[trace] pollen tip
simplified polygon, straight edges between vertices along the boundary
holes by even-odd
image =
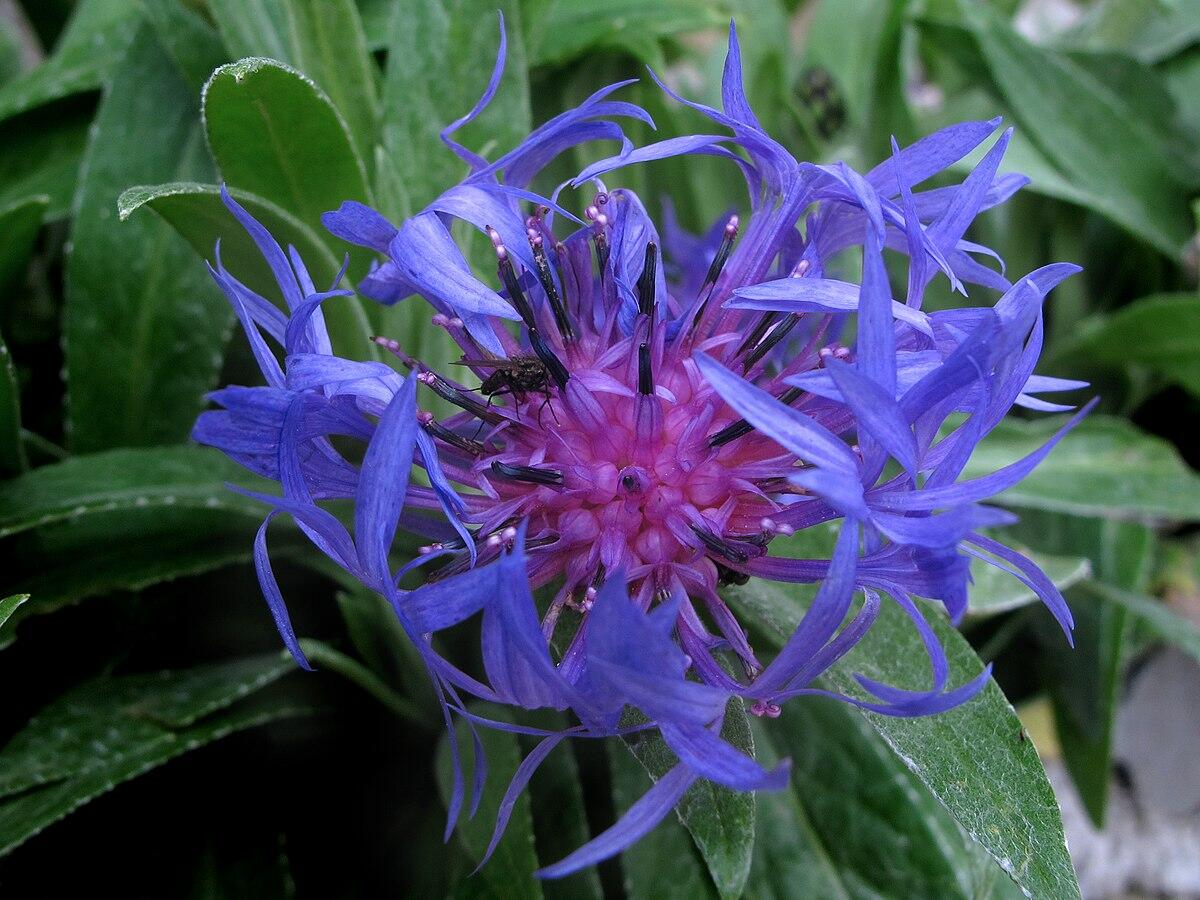
[[[740,217],[736,214],[730,215],[730,217],[725,227],[725,234],[727,238],[732,238],[736,236],[739,230],[740,222]]]

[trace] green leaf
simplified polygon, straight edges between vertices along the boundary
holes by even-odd
[[[675,809],[679,819],[689,831],[706,864],[719,895],[724,898],[740,897],[749,875],[755,837],[755,806],[752,794],[729,789],[701,778],[689,788]],[[659,734],[650,732],[637,732],[622,739],[653,779],[657,780],[677,764],[678,760]],[[750,756],[754,757],[754,742],[741,698],[731,698],[727,706],[721,736],[728,743]]]
[[[1151,372],[1168,384],[1177,384],[1200,397],[1200,356],[1195,352],[1200,340],[1200,297],[1189,293],[1158,295],[1137,300],[1113,313],[1083,322],[1068,343],[1057,346],[1046,365],[1062,372],[1068,367],[1077,372],[1083,367],[1101,366],[1124,369],[1133,365]]]
[[[1023,738],[1019,719],[995,683],[991,681],[971,702],[949,712],[922,718],[898,718],[862,713],[882,738],[968,834],[982,846],[1018,884],[1035,897],[1079,897],[1079,891],[1065,843],[1057,803],[1032,744]],[[817,685],[845,694],[859,693],[854,673],[915,690],[929,685],[928,659],[915,629],[895,604],[887,603],[864,641],[820,679]],[[748,585],[729,587],[724,594],[745,622],[751,623],[778,647],[795,631],[803,611],[803,600],[784,587],[753,579]],[[982,667],[967,641],[939,613],[927,616],[948,657],[952,681],[959,684],[978,674]]]
[[[780,862],[786,866],[809,857],[805,867],[821,880],[809,890],[789,893],[790,884],[781,881],[778,896],[867,897],[881,896],[959,898],[965,900],[990,896],[1003,885],[1019,893],[1008,877],[982,847],[961,831],[957,823],[860,714],[844,704],[818,700],[790,704],[778,720],[762,722],[759,735],[773,743],[778,754],[790,756],[793,766],[791,791],[782,792],[781,812],[787,808],[794,823],[794,837],[805,844],[801,860]]]
[[[1188,466],[1170,443],[1142,431],[1125,420],[1093,414],[1067,434],[1040,465],[1020,483],[999,495],[996,501],[1007,506],[1054,511],[1083,516],[1103,516],[1142,521],[1171,520],[1188,521],[1196,519],[1200,508],[1200,478]],[[1028,422],[1006,419],[979,445],[964,471],[962,480],[986,475],[1038,449],[1062,424],[1062,418],[1054,417]]]
[[[7,798],[0,805],[0,853],[7,852],[98,795],[182,753],[242,729],[303,712],[274,704],[264,707],[235,703],[294,669],[294,664],[280,654],[151,675],[105,676],[74,689],[42,710],[0,752],[0,794]]]
[[[514,806],[507,829],[489,862],[469,879],[475,882],[473,894],[509,898],[539,898],[543,896],[539,880],[533,874],[538,867],[528,793],[522,793]],[[477,863],[482,858],[491,838],[500,804],[508,784],[523,758],[517,735],[490,728],[477,728],[488,766],[487,780],[477,813],[469,819],[465,809],[455,831],[459,844],[472,862]],[[452,780],[452,761],[448,739],[444,736],[438,746],[436,765],[439,789],[444,802],[449,803]],[[463,765],[468,805],[475,763],[471,756],[472,736],[465,722],[460,719],[457,730],[459,747],[463,755]],[[486,704],[472,705],[472,712],[498,720],[512,721],[509,709]]]
[[[455,139],[476,152],[490,151],[495,156],[516,146],[530,130],[530,107],[520,11],[516,2],[488,0],[416,0],[404,2],[395,1],[389,31],[388,62],[383,91],[382,139],[386,164],[393,168],[407,198],[407,208],[384,208],[384,212],[397,219],[412,214],[463,178],[467,167],[441,141],[438,134],[448,123],[470,111],[488,83],[499,40],[497,6],[503,10],[509,35],[505,73],[494,101],[475,122],[455,135]],[[565,34],[550,32],[555,40],[568,38]]]
[[[1141,626],[1159,640],[1183,650],[1200,663],[1200,631],[1193,622],[1174,612],[1164,603],[1155,598],[1090,579],[1078,587],[1077,593],[1093,601],[1119,606]]]
[[[138,3],[134,0],[84,0],[76,8],[53,53],[47,61],[0,88],[0,121],[48,102],[101,87],[106,75],[120,63],[136,28],[138,20]]]
[[[1093,208],[1149,242],[1171,258],[1177,258],[1190,236],[1186,207],[1187,185],[1195,180],[1195,171],[1174,156],[1172,144],[1154,116],[1065,55],[1029,43],[984,5],[959,2],[957,23],[929,22],[925,32],[951,53],[972,55],[987,75],[985,86],[1005,103],[1020,129],[1063,177],[1097,203]],[[1105,123],[1104,140],[1096,139],[1097,122]]]
[[[29,600],[30,594],[15,594],[0,600],[0,649],[12,641],[11,628],[6,630],[5,626],[16,610]]]
[[[7,206],[35,196],[46,196],[49,201],[44,216],[46,221],[60,220],[68,215],[76,188],[77,176],[86,145],[91,109],[78,103],[64,102],[30,112],[0,124],[0,205]]]
[[[210,172],[190,90],[157,42],[149,25],[143,25],[114,77],[94,123],[79,188],[66,273],[66,362],[71,446],[79,453],[115,446],[140,446],[176,442],[186,437],[203,403],[203,393],[215,383],[234,314],[184,242],[163,223],[147,219],[118,223],[115,204],[119,191],[131,183],[206,176]]]
[[[369,165],[373,159],[379,118],[378,70],[368,50],[361,20],[354,0],[286,0],[289,28],[294,50],[294,64],[313,79],[327,95],[344,118],[360,158]]]
[[[0,337],[0,476],[9,477],[19,474],[25,470],[28,464],[21,438],[20,393],[15,371],[7,347]]]
[[[0,234],[4,234],[5,242],[0,248],[0,289],[8,289],[16,278],[23,275],[36,237],[49,201],[48,196],[40,195],[26,198],[0,206]]]
[[[675,816],[668,816],[648,834],[632,846],[623,851],[620,857],[624,878],[624,888],[629,900],[657,900],[666,896],[697,899],[719,897],[705,864],[687,830]],[[613,742],[606,742],[614,806],[617,817],[623,815],[648,789],[652,783],[645,769],[624,749]]]
[[[91,515],[115,512],[130,514],[163,507],[212,510],[229,515],[242,515],[261,520],[264,511],[262,505],[223,486],[229,482],[260,488],[265,483],[212,449],[185,445],[174,447],[114,450],[95,454],[75,456],[61,462],[39,468],[0,485],[0,538],[67,520],[79,521]]]
[[[223,263],[237,278],[263,296],[273,299],[282,306],[283,299],[269,267],[253,241],[221,201],[218,186],[187,182],[129,187],[118,197],[118,209],[122,222],[143,206],[151,208],[168,223],[204,258],[213,258],[215,245],[220,242]],[[334,281],[341,263],[314,229],[277,205],[252,193],[234,189],[231,194],[265,226],[281,245],[296,247],[317,284],[323,289]],[[374,355],[368,337],[372,330],[361,303],[355,297],[335,297],[321,305],[335,351],[346,357],[362,359]],[[200,262],[193,260],[192,265],[200,268]]]
[[[287,10],[282,0],[208,0],[208,4],[224,42],[230,53],[236,57],[266,56],[285,62],[292,62],[292,49],[288,35]]]
[[[142,0],[144,15],[154,30],[156,38],[192,91],[198,93],[216,65],[228,59],[227,52],[217,32],[201,14],[176,0]]]
[[[977,558],[972,558],[970,564],[973,583],[968,587],[969,599],[968,616],[981,618],[1007,612],[1038,601],[1037,595],[1013,576]],[[1048,554],[1034,551],[1000,537],[1001,541],[1029,557],[1050,579],[1055,586],[1063,590],[1087,578],[1092,572],[1089,560],[1084,556]]]
[[[611,0],[603,5],[581,0],[558,0],[551,4],[544,21],[529,29],[531,37],[537,42],[527,47],[531,65],[566,64],[591,52],[613,49],[622,50],[649,64],[658,65],[664,60],[658,43],[667,38],[706,29],[727,27],[732,4],[706,0],[698,3],[693,0],[660,0],[652,5],[632,0]]]
[[[310,226],[319,227],[321,214],[337,208],[343,200],[370,201],[363,163],[355,151],[344,120],[323,91],[309,77],[284,64],[264,58],[249,58],[217,68],[203,90],[203,112],[209,145],[225,182],[255,194],[285,209]]]
[[[1111,781],[1112,749],[1116,713],[1125,672],[1125,660],[1130,621],[1121,607],[1093,602],[1088,595],[1071,589],[1065,594],[1076,621],[1074,652],[1063,652],[1060,629],[1046,618],[1041,619],[1043,644],[1040,663],[1054,709],[1056,727],[1065,762],[1088,813],[1098,828],[1103,826]],[[1089,519],[1033,511],[1011,530],[1021,537],[1053,552],[1086,555],[1096,579],[1127,589],[1142,590],[1152,570],[1156,537],[1150,529],[1135,523],[1101,519]]]

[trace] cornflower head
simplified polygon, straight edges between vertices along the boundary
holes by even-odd
[[[1032,374],[1042,345],[1042,300],[1078,267],[1053,264],[1013,282],[978,258],[995,254],[963,238],[975,215],[1009,198],[1027,179],[997,172],[1011,132],[1002,132],[960,185],[913,191],[994,135],[1000,120],[953,125],[894,153],[867,173],[798,161],[762,129],[743,92],[737,32],[731,27],[719,110],[671,95],[729,133],[680,136],[635,148],[621,130],[622,118],[652,123],[644,109],[610,97],[628,81],[607,87],[533,131],[520,145],[491,162],[458,145],[452,135],[488,105],[503,70],[504,40],[489,85],[474,110],[442,131],[443,142],[470,168],[466,178],[398,227],[370,208],[349,201],[323,218],[332,233],[384,256],[358,290],[385,304],[418,294],[434,308],[433,321],[462,351],[460,376],[434,371],[388,337],[375,339],[408,369],[334,356],[319,307],[342,290],[318,291],[295,250],[285,251],[227,192],[224,201],[255,241],[277,278],[288,312],[257,296],[217,261],[211,272],[236,309],[267,384],[216,391],[193,436],[281,485],[255,542],[256,569],[280,633],[301,666],[307,667],[266,554],[266,527],[275,515],[291,515],[321,553],[387,599],[427,667],[448,728],[456,773],[446,834],[454,827],[465,797],[453,719],[542,737],[509,786],[492,845],[537,765],[563,740],[656,729],[680,760],[617,824],[541,874],[563,876],[627,847],[663,818],[698,777],[744,791],[784,785],[787,762],[767,771],[719,737],[726,704],[736,697],[758,715],[777,716],[787,698],[820,692],[813,681],[858,643],[885,602],[897,603],[924,638],[932,685],[917,691],[859,678],[862,694],[841,699],[879,713],[904,717],[937,713],[970,699],[990,676],[951,686],[945,653],[912,597],[938,600],[956,622],[966,611],[970,556],[1003,568],[1038,594],[1070,637],[1071,615],[1057,589],[1030,560],[979,532],[1012,517],[980,503],[1027,475],[1087,408],[1031,456],[977,479],[959,480],[974,447],[1015,404],[1038,410],[1066,410],[1032,395],[1084,386]],[[693,153],[719,157],[738,169],[749,192],[745,215],[729,214],[700,237],[655,225],[635,192],[606,189],[600,178],[621,167]],[[764,666],[720,591],[721,584],[753,577],[820,585],[809,608],[782,650]],[[593,140],[619,140],[623,149],[545,196],[534,192],[535,178],[557,155]],[[557,733],[484,719],[467,709],[467,698],[572,711],[577,723]],[[435,652],[431,637],[481,612],[482,681]],[[923,312],[923,293],[938,276],[1000,293],[994,306]],[[828,560],[773,554],[775,538],[833,521],[842,523]],[[455,219],[487,233],[495,252],[496,279],[478,278],[450,234]],[[429,541],[414,558],[396,567],[391,553],[398,528]],[[905,294],[894,299],[884,262],[885,250],[909,262]],[[862,254],[859,283],[838,279],[838,257],[853,248]],[[352,531],[321,505],[339,497],[355,503]],[[458,411],[441,420],[419,406],[420,395],[440,397]],[[334,447],[333,437],[366,443],[357,466]],[[581,218],[558,203],[566,189],[583,190]],[[424,566],[424,585],[402,591],[400,578]],[[853,343],[838,339],[852,313],[857,325]]]

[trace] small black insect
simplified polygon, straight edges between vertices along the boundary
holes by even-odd
[[[492,369],[482,380],[479,392],[488,397],[489,406],[493,397],[511,395],[519,402],[524,403],[530,394],[538,394],[544,398],[539,415],[551,398],[551,377],[547,367],[536,354],[518,354],[506,359],[462,359],[457,363],[479,369]]]

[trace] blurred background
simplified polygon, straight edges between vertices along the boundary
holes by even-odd
[[[269,277],[216,198],[221,181],[328,281],[347,248],[321,230],[318,216],[348,198],[368,201],[399,220],[463,176],[436,133],[472,106],[494,62],[495,0],[0,0],[0,477],[0,776],[0,891],[11,898],[100,889],[132,897],[716,896],[716,889],[680,824],[668,821],[645,848],[557,886],[529,882],[530,860],[558,858],[636,798],[646,775],[611,747],[579,746],[539,777],[514,819],[520,845],[468,880],[489,827],[476,824],[444,846],[438,755],[440,720],[410,651],[379,601],[321,566],[296,532],[271,531],[281,585],[319,673],[299,674],[283,656],[249,558],[261,510],[222,487],[250,477],[186,441],[205,392],[223,383],[255,383],[257,370],[202,262],[220,237],[228,267],[265,293]],[[1010,278],[1060,259],[1086,269],[1050,296],[1041,374],[1089,379],[1103,404],[1027,481],[1001,498],[1022,517],[1005,538],[1026,548],[1066,592],[1079,624],[1073,653],[1020,584],[980,570],[963,633],[1019,711],[1020,724],[989,739],[1036,744],[1055,790],[1084,896],[1200,897],[1200,442],[1200,338],[1195,199],[1200,191],[1200,3],[1193,0],[608,0],[507,1],[509,65],[496,103],[465,131],[465,145],[493,154],[602,85],[654,69],[686,96],[717,104],[728,20],[738,21],[751,101],[765,128],[802,158],[868,168],[891,150],[952,121],[1001,115],[1017,129],[1003,170],[1024,172],[1033,182],[967,235],[1004,256]],[[790,807],[762,806],[745,897],[1012,897],[1014,885],[860,721],[820,706],[790,715],[798,784]],[[614,178],[696,233],[743,200],[737,178],[716,159],[657,162]],[[384,311],[350,298],[326,307],[339,351],[365,358],[368,333],[390,334],[435,363],[449,354],[419,303]],[[1058,422],[1042,413],[998,427],[967,472],[988,470],[1030,451]],[[623,93],[653,113],[661,136],[710,129],[644,79]],[[762,837],[794,832],[799,815],[837,888],[817,884],[800,851]],[[934,285],[929,304],[994,303],[984,290],[966,300]],[[488,748],[510,771],[522,746],[507,735]],[[549,174],[564,177],[612,148],[594,147]],[[353,252],[350,278],[366,274],[370,256]]]

